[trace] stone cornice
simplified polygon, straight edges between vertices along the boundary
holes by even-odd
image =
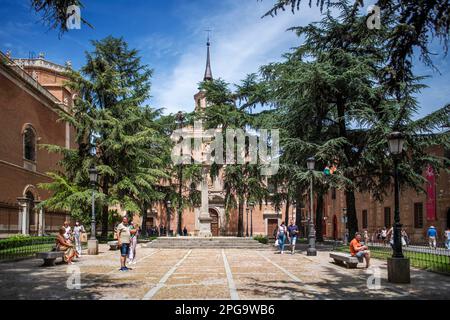
[[[65,109],[66,107],[63,102],[60,101],[47,90],[43,87],[24,70],[7,57],[0,51],[0,73],[9,79],[23,89],[32,96],[54,112],[57,112],[57,110],[67,113]]]

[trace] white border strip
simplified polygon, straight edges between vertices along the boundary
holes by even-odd
[[[232,274],[224,249],[222,249],[222,254],[224,265],[226,272],[227,277],[228,285],[230,292],[231,300],[240,300],[239,295],[236,289]]]
[[[290,272],[276,263],[272,261],[267,257],[261,253],[260,252],[256,252],[267,261],[276,267],[292,279],[292,280],[301,284],[302,282],[300,279]],[[312,294],[319,295],[319,296],[315,298],[320,299],[321,299],[320,296],[324,294],[320,292],[313,288],[312,286],[303,284],[303,287]]]
[[[153,287],[146,293],[142,299],[143,300],[150,300],[164,285],[167,280],[186,259],[190,254],[193,250],[189,250],[185,256],[180,260],[162,277],[157,285]]]

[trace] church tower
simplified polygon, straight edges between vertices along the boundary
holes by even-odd
[[[206,66],[203,81],[212,81],[213,79],[211,65],[210,48],[211,44],[208,36],[207,43],[207,53]],[[194,96],[195,104],[195,110],[202,109],[206,108],[206,100],[205,93],[201,90]]]

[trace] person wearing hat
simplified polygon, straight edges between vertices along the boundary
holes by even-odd
[[[429,244],[430,248],[432,248],[436,249],[437,237],[437,231],[435,227],[434,226],[430,226],[427,232],[428,240],[429,240]]]

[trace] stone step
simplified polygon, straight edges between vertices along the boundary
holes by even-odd
[[[146,247],[157,248],[225,248],[262,249],[267,248],[267,245],[262,244],[255,240],[251,238],[225,237],[204,238],[200,237],[161,237],[145,245]]]

